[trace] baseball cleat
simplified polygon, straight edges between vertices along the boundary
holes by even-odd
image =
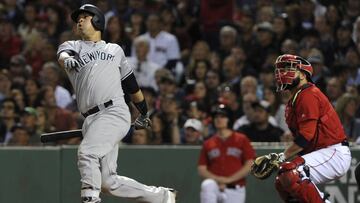
[[[101,201],[101,199],[96,197],[82,197],[82,202],[85,203],[100,203]]]
[[[165,203],[176,203],[176,201],[177,191],[171,188],[168,188],[167,191],[167,199]]]

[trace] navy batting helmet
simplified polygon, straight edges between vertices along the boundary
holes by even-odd
[[[219,104],[213,107],[211,112],[213,117],[215,117],[215,116],[220,114],[222,115],[229,116],[229,110],[226,105],[222,104]]]
[[[77,19],[80,14],[84,12],[90,13],[93,17],[91,22],[95,29],[99,30],[102,32],[104,31],[105,23],[105,19],[104,15],[99,8],[91,4],[84,4],[78,9],[74,11],[71,15],[72,20],[77,23]]]

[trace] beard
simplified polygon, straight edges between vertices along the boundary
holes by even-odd
[[[297,77],[293,80],[291,84],[286,86],[285,90],[290,90],[297,87],[300,82],[300,77],[299,76]]]

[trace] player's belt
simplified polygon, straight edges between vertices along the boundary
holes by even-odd
[[[345,140],[341,142],[341,145],[344,146],[349,146],[349,142],[346,140]]]
[[[98,112],[101,110],[101,107],[98,107],[102,105],[98,105],[98,106],[96,106],[87,111],[87,112],[81,114],[86,118],[88,116],[89,116]],[[111,100],[108,101],[102,104],[104,108],[105,107],[106,108],[113,105],[113,101]]]
[[[237,184],[228,184],[227,183],[226,188],[231,189],[236,189],[242,187],[241,185]]]

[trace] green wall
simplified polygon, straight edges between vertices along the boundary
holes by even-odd
[[[61,167],[60,158],[61,150],[58,148],[46,149],[35,148],[37,149],[25,148],[0,148],[0,203],[60,203],[60,193],[61,185],[59,184],[61,181]]]
[[[72,147],[17,148],[3,147],[0,150],[0,203],[79,203],[80,179],[76,161],[76,148]],[[179,203],[199,203],[199,191],[200,179],[196,171],[199,148],[194,147],[160,146],[146,146],[142,147],[130,146],[123,146],[119,149],[118,170],[119,174],[130,177],[149,185],[159,185],[177,188],[179,192]],[[321,187],[332,194],[330,199],[334,203],[353,203],[360,202],[360,193],[357,189],[353,172],[355,165],[360,157],[360,149],[352,149],[353,155],[353,162],[352,167],[348,174],[339,180],[329,183]],[[273,178],[263,181],[257,180],[249,176],[247,187],[247,203],[271,202],[280,202],[273,186]],[[103,203],[126,203],[131,202],[118,198],[102,195]],[[257,147],[257,154],[260,155],[281,150],[274,148],[261,148]]]

